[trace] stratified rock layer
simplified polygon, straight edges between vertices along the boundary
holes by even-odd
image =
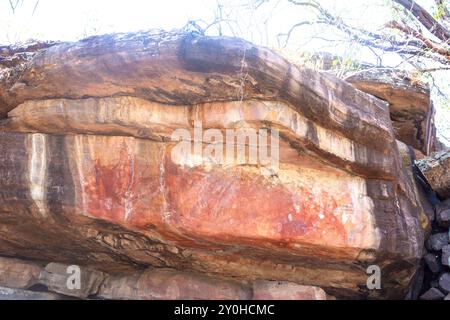
[[[276,300],[284,299],[295,300],[325,300],[327,296],[323,290],[317,287],[300,285],[292,282],[259,280],[252,282],[235,279],[224,279],[220,277],[208,277],[207,275],[164,268],[158,268],[111,274],[104,273],[94,269],[83,266],[49,262],[44,268],[44,263],[37,264],[29,261],[0,257],[0,300],[10,300],[14,299],[25,300],[82,299],[88,298],[101,299],[172,300],[195,300],[204,299],[227,300],[271,299]]]
[[[240,39],[207,37],[191,34],[158,32],[93,37],[79,42],[58,44],[30,55],[30,59],[2,72],[0,87],[0,108],[8,114],[0,129],[0,253],[42,260],[94,266],[105,272],[121,272],[150,266],[203,273],[217,278],[243,281],[268,280],[318,286],[339,297],[402,297],[406,292],[422,253],[424,216],[419,197],[398,151],[386,103],[355,89],[350,85],[331,76],[296,67],[268,49],[257,47]],[[214,161],[203,155],[180,151],[179,142],[171,139],[175,129],[185,129],[194,135],[190,142],[198,143],[195,133],[198,122],[205,129],[216,129],[216,135],[230,129],[270,129],[279,131],[279,160],[276,165],[242,163],[234,154],[226,162]],[[382,270],[383,290],[368,290],[366,268],[374,263]]]

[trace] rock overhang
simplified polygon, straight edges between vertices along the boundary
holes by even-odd
[[[297,67],[271,51],[234,38],[206,37],[196,34],[150,33],[99,36],[74,43],[57,44],[36,54],[28,63],[0,85],[0,96],[9,113],[1,128],[2,154],[12,155],[1,158],[3,173],[0,207],[5,230],[0,251],[16,250],[25,256],[37,257],[32,248],[44,247],[41,257],[53,258],[58,247],[70,250],[78,242],[83,243],[81,249],[59,253],[61,259],[97,263],[107,270],[115,261],[120,265],[152,265],[194,270],[244,279],[263,278],[324,286],[341,295],[357,296],[373,294],[363,290],[367,276],[365,268],[372,263],[380,265],[385,275],[386,292],[394,296],[405,290],[420,256],[423,235],[417,208],[407,187],[386,104],[333,77]],[[186,155],[173,156],[174,142],[168,138],[177,127],[192,130],[194,121],[201,121],[204,128],[223,130],[234,128],[272,128],[280,131],[280,163],[277,172],[243,164],[217,165],[190,165]],[[49,222],[56,229],[46,238],[43,222]],[[12,232],[24,236],[23,244],[14,245]],[[19,217],[25,221],[19,228],[11,222]],[[70,221],[70,231],[63,230]],[[67,240],[56,244],[62,236]]]

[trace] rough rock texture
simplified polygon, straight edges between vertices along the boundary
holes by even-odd
[[[207,37],[195,34],[157,32],[98,36],[74,43],[57,44],[31,54],[23,61],[0,72],[0,110],[10,112],[0,128],[0,254],[95,267],[104,272],[123,272],[140,268],[155,267],[198,272],[214,277],[241,281],[274,280],[317,286],[338,297],[404,297],[421,257],[427,219],[414,183],[395,139],[387,104],[331,76],[296,67],[268,49],[257,47],[240,39]],[[199,123],[220,133],[229,128],[266,128],[280,130],[279,166],[242,163],[234,156],[225,164],[197,155],[180,152],[171,136],[175,129],[184,128],[195,134],[194,124]],[[366,268],[373,264],[381,266],[383,290],[368,290]],[[175,287],[188,285],[190,280],[179,281],[174,277]],[[160,291],[168,297],[178,296]]]
[[[445,209],[447,210],[442,210],[436,213],[436,218],[438,222],[438,224],[442,227],[450,227],[450,209]]]
[[[442,291],[448,293],[450,293],[450,273],[443,273],[439,278],[439,286]]]
[[[79,288],[75,287],[75,282],[70,287],[68,284],[69,278],[72,274],[68,265],[57,263],[49,263],[40,274],[39,283],[46,286],[49,290],[69,296],[72,296],[82,298],[86,298],[90,295],[97,293],[101,284],[102,284],[105,278],[105,274],[95,270],[91,270],[87,268],[82,269],[78,266],[80,273]]]
[[[422,295],[420,297],[421,300],[442,300],[445,296],[439,289],[435,288],[430,288],[429,290]]]
[[[422,227],[425,232],[425,236],[429,236],[431,229],[431,222],[435,220],[435,209],[428,199],[430,195],[423,187],[423,180],[417,176],[418,169],[415,166],[415,160],[414,162],[415,155],[412,151],[411,147],[397,140],[397,145],[403,166],[403,173],[405,177],[405,189],[408,195],[408,198],[412,200],[416,209],[418,210],[418,216]]]
[[[450,267],[450,245],[447,245],[442,248],[442,256],[441,261],[444,266],[446,266]]]
[[[49,292],[44,292],[34,291],[4,287],[0,287],[0,300],[66,300],[67,297],[53,293]]]
[[[441,266],[438,255],[430,253],[429,253],[424,256],[424,260],[426,263],[429,269],[434,273],[439,273],[441,270]]]
[[[450,150],[446,150],[435,153],[431,156],[417,161],[417,165],[429,184],[442,200],[450,198]]]
[[[405,300],[418,300],[422,291],[425,274],[425,270],[424,263],[421,263],[418,268],[410,284],[410,288],[406,296],[405,295]]]
[[[146,272],[110,277],[102,284],[98,293],[98,297],[109,299],[133,299],[156,300],[199,300],[204,299],[227,300],[251,299],[252,293],[249,287],[232,281],[226,281],[207,277],[195,274],[191,274],[182,272],[176,272],[169,270],[150,270]]]
[[[13,259],[2,257],[0,257],[0,286],[4,287],[17,288],[28,288],[38,283],[39,277],[42,270],[42,266],[31,262],[25,262],[17,259]]]
[[[450,199],[441,202],[439,200],[435,203],[434,208],[436,212],[436,220],[431,222],[431,234],[426,241],[426,248],[431,251],[424,256],[423,261],[426,266],[421,292],[423,294],[427,294],[434,297],[437,300],[442,300],[444,295],[448,293],[450,289],[450,246],[449,242],[450,230],[445,218],[445,212],[450,209]],[[435,290],[429,291],[430,288],[438,289],[441,293],[440,293]]]
[[[428,250],[438,251],[442,250],[443,247],[449,243],[449,236],[448,232],[443,232],[439,233],[436,233],[430,236],[427,241],[426,245]]]
[[[326,293],[321,289],[316,287],[308,286],[304,286],[289,282],[275,281],[270,281],[260,280],[254,282],[253,287],[253,299],[256,300],[326,300]]]
[[[116,299],[155,300],[195,300],[204,299],[227,300],[259,300],[264,299],[281,300],[324,300],[328,298],[323,290],[317,287],[300,285],[292,282],[259,280],[252,281],[240,281],[236,279],[225,279],[217,276],[213,277],[201,274],[164,268],[150,269],[131,272],[121,272],[113,274],[108,274],[88,267],[71,265],[51,262],[44,267],[31,262],[1,257],[2,266],[5,266],[0,279],[0,300],[18,299],[23,300],[83,299]],[[22,281],[25,275],[34,275],[33,281]],[[79,282],[73,281],[74,266],[79,277]],[[19,270],[22,276],[21,281],[14,281],[18,275]],[[15,271],[13,267],[18,267]]]
[[[345,79],[358,89],[371,94],[379,98],[389,102],[390,115],[393,123],[397,139],[421,151],[426,155],[438,149],[439,145],[436,135],[436,129],[434,125],[434,109],[430,97],[430,90],[428,85],[414,79],[411,75],[395,70],[378,69],[374,68],[367,71],[359,72],[354,75],[348,77]]]

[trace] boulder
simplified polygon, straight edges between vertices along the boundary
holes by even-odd
[[[435,206],[436,218],[437,222],[440,227],[446,228],[450,227],[450,199],[448,199],[444,201],[439,203]]]
[[[76,265],[68,265],[57,263],[49,263],[41,273],[39,277],[39,283],[46,286],[49,290],[69,296],[81,298],[87,298],[88,296],[97,294],[100,286],[103,282],[105,278],[105,274],[101,272],[87,268],[81,268]]]
[[[430,287],[437,288],[439,288],[439,280],[437,279],[433,279],[435,280],[430,281]]]
[[[440,251],[445,246],[449,243],[449,233],[447,232],[442,232],[440,233],[432,234],[428,239],[426,243],[428,249],[431,250],[436,251]]]
[[[450,225],[450,209],[446,209],[446,210],[439,211],[436,215],[436,219],[440,227],[449,227]]]
[[[101,286],[98,295],[99,298],[114,299],[167,300],[203,300],[207,299],[222,300],[233,300],[250,299],[252,295],[250,288],[233,281],[207,277],[197,274],[176,271],[165,269],[160,269],[156,270],[149,270],[132,274],[109,276]]]
[[[429,184],[442,200],[450,198],[450,149],[434,153],[431,157],[427,157],[417,161],[417,165]]]
[[[41,49],[14,67],[3,70],[0,85],[0,109],[8,115],[0,127],[0,253],[69,264],[90,265],[104,272],[117,273],[152,267],[248,282],[261,279],[321,287],[336,297],[404,297],[422,256],[424,231],[429,225],[408,167],[402,160],[385,102],[355,89],[347,83],[332,76],[297,67],[272,51],[235,38],[203,36],[199,34],[161,31],[97,36],[73,43],[60,43]],[[218,137],[227,137],[226,132],[239,133],[268,130],[279,139],[271,140],[270,147],[279,153],[275,163],[248,163],[236,154],[222,158],[205,154],[207,143],[200,144],[204,129]],[[380,266],[383,286],[381,290],[367,290],[367,268],[371,265]],[[264,149],[248,137],[237,143],[239,148],[252,147],[260,154]],[[174,132],[183,133],[181,140],[173,138]]]
[[[427,265],[430,271],[434,273],[439,273],[441,269],[441,266],[439,258],[436,254],[430,253],[429,253],[424,256],[425,263],[427,264]]]
[[[439,287],[443,292],[450,293],[450,273],[443,273],[439,278]]]
[[[442,253],[441,260],[442,264],[446,266],[450,266],[450,245],[445,245],[442,249]]]
[[[0,300],[66,300],[69,298],[64,296],[49,292],[43,292],[26,290],[14,288],[2,287],[0,285]]]
[[[0,287],[21,288],[28,288],[38,283],[40,273],[43,269],[43,267],[35,263],[22,260],[4,257],[0,257]]]
[[[438,150],[440,144],[436,137],[436,129],[434,123],[434,115],[435,111],[430,98],[430,90],[428,85],[418,80],[414,79],[413,75],[402,71],[371,68],[371,69],[357,73],[347,77],[346,80],[358,89],[373,95],[388,102],[391,117],[397,139],[419,150],[426,155]]]
[[[420,300],[442,300],[445,296],[439,289],[435,288],[430,288],[430,289],[420,296]]]

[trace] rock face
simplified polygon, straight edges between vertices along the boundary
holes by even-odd
[[[419,197],[397,146],[387,104],[333,77],[297,67],[271,51],[234,38],[206,37],[197,34],[158,32],[99,36],[74,43],[56,44],[31,54],[14,66],[1,70],[0,109],[9,116],[3,120],[0,129],[0,253],[53,262],[87,265],[106,273],[125,272],[151,267],[190,272],[246,283],[260,280],[281,281],[287,289],[302,298],[298,285],[319,286],[337,297],[404,297],[421,257],[427,221]],[[224,161],[206,156],[197,134],[200,126],[203,130],[214,129],[215,136],[225,136],[228,130],[275,130],[280,138],[269,143],[280,152],[276,163],[247,163],[234,153]],[[366,286],[369,265],[381,267],[381,290],[369,290]],[[199,280],[171,275],[169,280],[177,289]],[[187,149],[180,148],[181,141],[172,139],[176,129],[189,133]],[[276,287],[264,287],[262,296],[285,297]],[[102,286],[99,290],[104,297],[114,297],[115,286]],[[216,297],[246,297],[246,291],[227,286],[234,294]],[[211,292],[221,292],[219,283],[201,283]],[[239,143],[242,147],[256,147],[250,136]],[[161,285],[150,280],[146,284],[163,292]],[[165,291],[160,295],[168,298],[181,298]],[[126,291],[115,296],[136,298]],[[131,276],[122,281],[141,281]]]
[[[404,72],[395,71],[375,68],[367,71],[360,72],[345,79],[358,89],[373,95],[388,102],[389,102],[390,115],[394,127],[396,138],[427,155],[439,148],[439,144],[436,135],[436,129],[434,125],[434,109],[430,97],[430,90],[428,85],[416,80],[410,75]]]

